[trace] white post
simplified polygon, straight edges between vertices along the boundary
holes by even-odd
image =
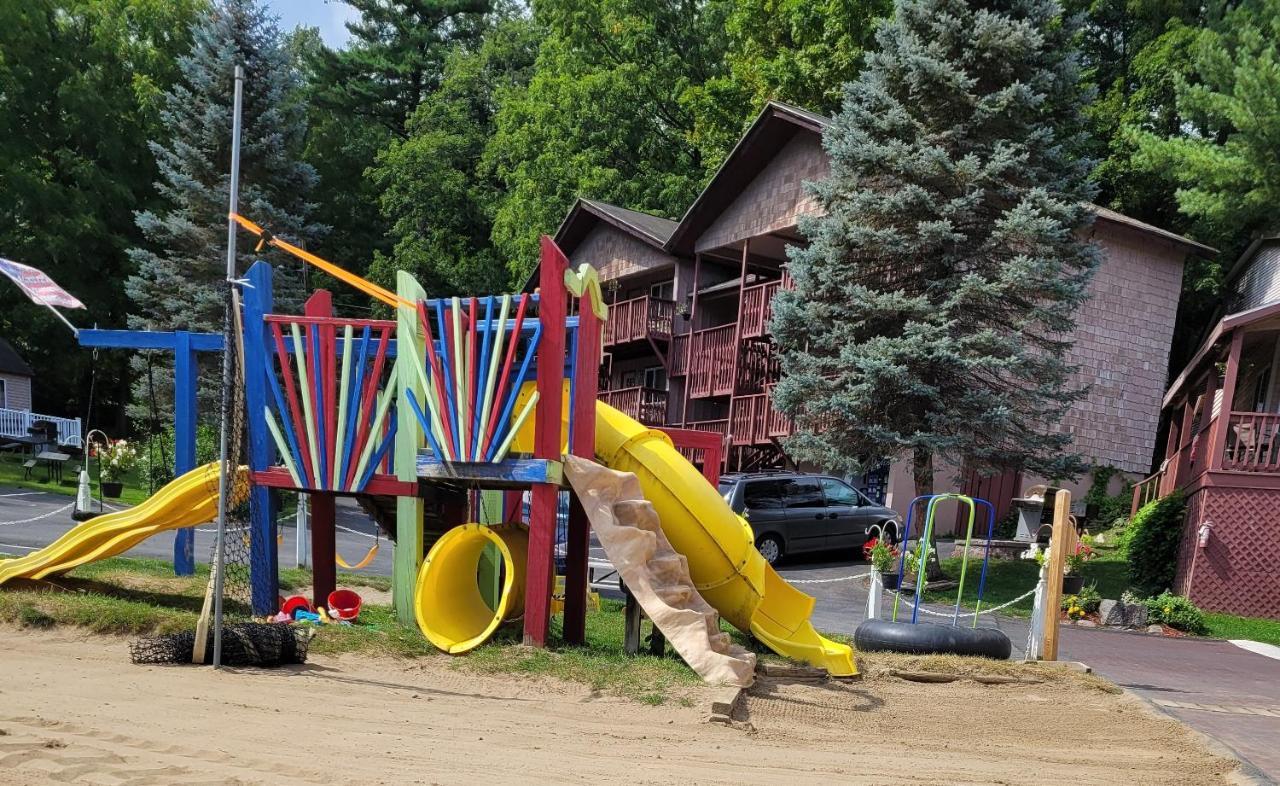
[[[869,584],[866,614],[866,619],[880,619],[883,588],[883,583],[882,574],[876,571],[872,571]]]
[[[296,537],[295,550],[295,566],[299,568],[307,568],[308,524],[308,496],[300,491],[297,495],[297,504],[295,522],[295,533]]]
[[[1044,606],[1047,587],[1048,559],[1040,567],[1038,581],[1033,598],[1033,607],[1030,620],[1030,628],[1027,651],[1023,660],[1028,661],[1038,660],[1043,656],[1044,634]]]

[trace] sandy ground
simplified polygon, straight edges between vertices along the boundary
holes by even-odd
[[[317,656],[303,668],[214,672],[211,668],[132,666],[125,641],[66,632],[28,632],[0,628],[0,783],[186,784],[595,783],[800,783],[807,780],[846,784],[937,783],[1209,784],[1225,782],[1235,763],[1210,754],[1181,724],[1152,714],[1135,699],[1074,685],[1051,684],[982,686],[969,681],[926,686],[881,676],[854,683],[796,684],[762,683],[741,707],[739,728],[705,723],[705,706],[649,706],[593,693],[584,686],[549,681],[472,675],[450,667],[444,658],[413,662]]]

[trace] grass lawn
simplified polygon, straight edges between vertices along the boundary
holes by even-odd
[[[23,465],[28,458],[24,455],[0,454],[0,485],[44,491],[74,497],[78,487],[78,473],[72,470],[82,464],[81,459],[74,458],[63,464],[63,482],[45,481],[46,469],[42,461],[32,470],[30,480],[24,479],[25,471]],[[143,501],[151,494],[145,482],[134,469],[124,479],[124,489],[120,499],[110,501],[128,505],[135,505]],[[90,461],[90,484],[95,500],[99,495],[96,462]]]
[[[1275,620],[1243,617],[1221,613],[1205,612],[1205,622],[1211,637],[1226,639],[1245,639],[1280,646],[1280,621]]]
[[[114,558],[79,567],[65,576],[43,583],[17,583],[0,589],[0,624],[42,628],[72,626],[98,633],[131,636],[163,634],[195,628],[208,578],[208,566],[200,564],[194,577],[175,577],[167,560]],[[651,704],[688,700],[682,695],[702,682],[670,648],[662,658],[649,655],[628,656],[623,653],[624,622],[621,602],[603,601],[601,611],[588,613],[586,645],[572,648],[559,644],[559,618],[552,623],[552,646],[546,650],[521,646],[518,624],[500,631],[494,640],[466,656],[451,659],[452,667],[486,672],[543,675],[589,684],[592,688]],[[409,658],[448,658],[433,648],[416,628],[399,625],[390,606],[365,603],[357,625],[320,627],[311,646],[313,652],[332,654],[352,653]],[[389,591],[390,578],[339,573],[338,585]],[[281,570],[281,590],[306,592],[312,579],[309,570]],[[245,614],[248,609],[231,603],[228,610]]]

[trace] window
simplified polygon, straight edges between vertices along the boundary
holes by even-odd
[[[786,508],[795,508],[824,507],[825,504],[821,488],[815,479],[798,478],[786,482]]]
[[[1254,411],[1262,413],[1267,411],[1267,407],[1271,384],[1272,368],[1269,366],[1260,371],[1256,379],[1254,393]]]
[[[0,379],[0,407],[8,408],[6,380]]]
[[[674,281],[669,280],[651,285],[649,293],[651,298],[666,300],[674,300]]]
[[[748,509],[781,509],[783,505],[784,487],[786,481],[776,480],[766,480],[764,481],[752,481],[747,484],[744,494],[744,506]]]
[[[646,368],[644,371],[644,387],[657,390],[668,390],[668,383],[666,371],[662,366]]]
[[[622,373],[621,378],[621,383],[620,387],[624,389],[629,388],[638,387],[640,383],[640,372],[636,370],[630,370]]]
[[[824,478],[820,480],[827,507],[859,506],[863,504],[861,497],[857,491],[844,483],[831,478]]]

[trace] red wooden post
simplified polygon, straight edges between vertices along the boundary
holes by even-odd
[[[1238,373],[1243,339],[1243,330],[1237,328],[1232,336],[1222,390],[1223,390],[1219,414],[1213,425],[1211,451],[1208,466],[1211,472],[1221,470],[1227,441],[1227,437]],[[1211,413],[1214,400],[1210,396],[1205,406],[1205,413]]]
[[[327,605],[329,596],[336,588],[336,549],[335,540],[336,518],[336,496],[331,493],[309,493],[313,565],[313,605]]]
[[[596,406],[603,325],[593,310],[588,296],[579,300],[578,313],[579,317],[573,400],[571,404],[572,424],[570,454],[588,458],[594,457]],[[584,643],[590,530],[589,521],[575,493],[572,497],[568,522],[563,636],[568,644]],[[567,261],[557,247],[554,252],[562,258],[562,262],[567,268]]]
[[[516,490],[503,491],[503,515],[502,520],[507,523],[521,522],[523,515],[523,492]]]
[[[688,321],[688,334],[685,365],[685,371],[680,422],[682,426],[687,426],[690,421],[689,412],[690,394],[693,381],[692,372],[694,346],[694,335],[697,329],[697,310],[701,255],[695,253],[693,277],[690,290],[691,295],[690,314]]]
[[[562,443],[562,407],[565,354],[565,324],[567,312],[567,292],[563,282],[566,260],[550,238],[545,235],[541,237],[539,318],[542,333],[536,361],[538,400],[535,410],[535,427],[534,458],[546,460],[559,460]],[[545,646],[549,622],[554,569],[553,556],[559,486],[547,483],[536,483],[532,489],[525,604],[524,641],[526,645]]]
[[[329,594],[336,589],[336,546],[335,542],[336,510],[334,494],[312,493],[310,498],[313,568],[313,604],[326,606]],[[332,294],[326,290],[316,290],[305,303],[304,314],[309,317],[333,317]],[[316,413],[317,421],[323,420],[327,425],[332,422],[330,414],[336,404],[332,400],[325,400],[326,412]],[[316,358],[317,364],[329,376],[327,366],[329,347],[321,347],[321,358]],[[329,478],[321,477],[321,467],[315,467],[317,487],[324,488],[329,484]],[[328,380],[316,380],[313,387],[318,390],[324,387],[328,393]],[[321,328],[321,343],[327,343],[328,333]],[[319,445],[319,450],[325,453],[328,449],[328,445]],[[332,441],[335,436],[331,433],[326,433],[327,440]],[[333,398],[330,392],[325,398]]]

